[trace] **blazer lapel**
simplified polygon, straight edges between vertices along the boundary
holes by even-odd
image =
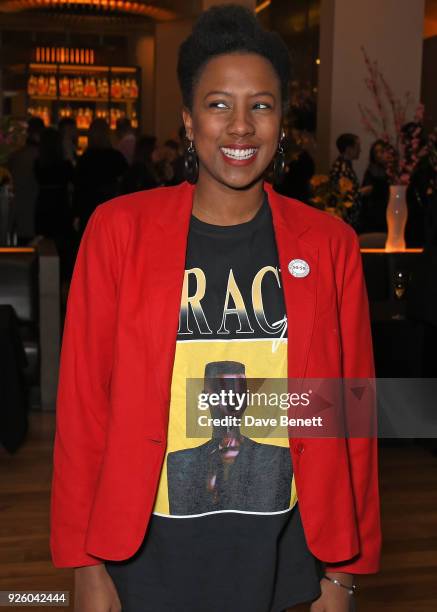
[[[268,194],[279,257],[288,325],[288,378],[301,378],[305,376],[315,316],[317,292],[317,283],[319,266],[318,257],[318,248],[305,241],[305,234],[310,228],[301,221],[299,207],[292,201],[281,196],[274,191],[270,185],[265,184],[265,189]],[[292,275],[288,268],[290,262],[295,259],[303,259],[309,266],[309,274],[301,278]]]
[[[157,215],[148,237],[149,241],[148,246],[147,281],[149,298],[145,314],[146,320],[147,337],[150,342],[154,380],[163,409],[164,427],[167,432],[169,400],[179,320],[180,304],[185,267],[186,249],[192,206],[193,187],[186,182],[173,189],[165,190],[165,202],[163,201],[162,214]]]

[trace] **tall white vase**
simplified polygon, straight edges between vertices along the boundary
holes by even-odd
[[[405,250],[405,230],[408,214],[406,195],[407,186],[403,185],[390,185],[390,195],[386,215],[388,231],[387,240],[385,246],[385,250],[389,252],[400,251]]]

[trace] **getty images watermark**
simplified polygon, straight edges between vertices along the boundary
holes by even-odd
[[[198,394],[197,408],[201,413],[197,418],[197,422],[200,427],[239,427],[243,425],[247,427],[269,427],[306,426],[323,427],[323,420],[322,416],[300,417],[289,417],[287,413],[276,416],[270,416],[258,417],[253,414],[247,414],[246,409],[256,407],[266,407],[287,411],[292,407],[310,407],[312,389],[302,393],[292,393],[284,392],[280,393],[252,392],[248,390],[244,392],[239,392],[232,389],[222,389],[218,392],[202,392]],[[203,410],[210,412],[214,407],[223,413],[213,417],[209,414],[202,414]]]
[[[225,372],[197,379],[188,379],[186,389],[186,436],[192,438],[206,439],[238,430],[243,435],[253,438],[330,437],[437,438],[437,379],[265,379],[246,378],[245,373]]]

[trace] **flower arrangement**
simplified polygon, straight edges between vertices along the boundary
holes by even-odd
[[[364,128],[373,135],[375,139],[381,139],[387,143],[387,172],[392,185],[408,185],[412,175],[421,157],[427,154],[427,145],[423,136],[423,125],[424,105],[418,104],[413,120],[407,123],[407,112],[412,100],[410,92],[405,93],[404,101],[396,99],[391,88],[379,68],[377,61],[371,61],[363,46],[362,49],[368,74],[365,80],[366,85],[373,99],[375,110],[359,104],[362,121]]]
[[[310,182],[312,195],[309,202],[313,206],[340,218],[345,219],[347,212],[353,205],[353,185],[351,180],[345,177],[341,177],[336,186],[333,185],[327,175],[314,175]]]

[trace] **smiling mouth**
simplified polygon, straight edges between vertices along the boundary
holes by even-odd
[[[248,160],[254,157],[259,149],[255,148],[237,148],[219,147],[224,156],[232,160]]]

